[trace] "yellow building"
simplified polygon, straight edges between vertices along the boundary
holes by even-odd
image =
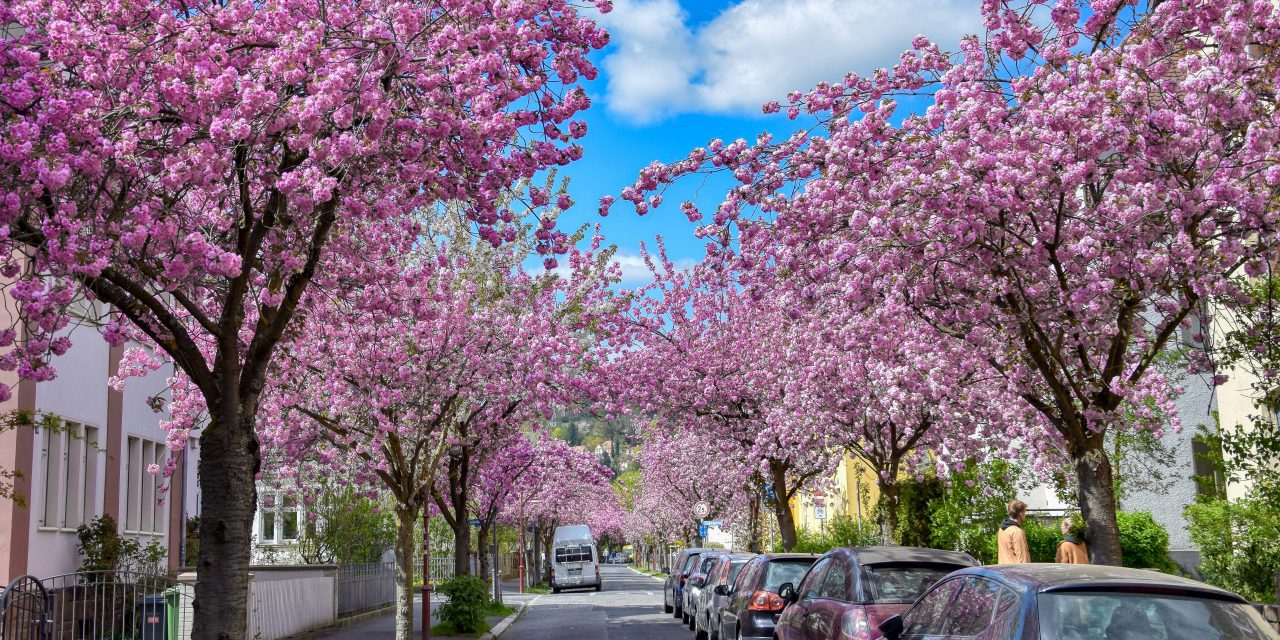
[[[847,453],[842,459],[833,475],[825,482],[822,488],[799,493],[791,502],[792,513],[797,529],[813,532],[820,531],[824,523],[841,514],[849,515],[855,519],[870,518],[872,509],[879,497],[874,473],[862,462]]]

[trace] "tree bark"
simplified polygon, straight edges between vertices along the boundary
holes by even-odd
[[[413,609],[413,591],[415,550],[414,529],[418,515],[417,510],[397,506],[396,510],[397,524],[397,536],[395,548],[396,568],[396,581],[395,604],[396,611],[395,630],[395,640],[412,640],[414,614]]]
[[[773,505],[779,528],[779,533],[784,552],[789,552],[795,547],[797,540],[797,533],[794,517],[790,508],[791,491],[788,489],[785,464],[776,460],[770,462],[770,468],[774,494]]]
[[[750,501],[749,516],[749,531],[747,547],[750,552],[758,554],[763,553],[760,532],[760,503],[759,492],[757,489],[757,495]]]
[[[490,527],[489,523],[482,523],[477,532],[477,549],[479,562],[478,565],[479,576],[492,586],[491,573],[492,564],[490,554],[485,552],[487,551],[490,535]]]
[[[256,397],[245,403],[236,392],[223,394],[220,402],[212,403],[211,420],[201,437],[199,474],[202,490],[202,517],[197,565],[198,576],[194,602],[193,638],[197,640],[242,640],[247,636],[249,587],[247,577],[251,560],[252,529],[257,503],[255,477],[260,465],[259,445],[255,431]]]
[[[1104,447],[1104,439],[1101,433],[1089,438],[1072,457],[1077,477],[1077,499],[1086,528],[1089,555],[1091,564],[1120,566],[1122,562],[1111,464]]]
[[[884,478],[877,475],[880,494],[880,511],[882,530],[882,540],[884,544],[895,544],[897,540],[897,532],[899,521],[899,488],[895,477]]]
[[[467,517],[468,513],[464,504],[456,514],[453,527],[454,537],[454,570],[455,576],[471,575],[469,559],[471,539],[471,528]]]

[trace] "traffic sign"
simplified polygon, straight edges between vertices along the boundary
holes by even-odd
[[[468,525],[477,527],[482,526],[483,522],[481,519],[472,518],[468,520]]]
[[[718,527],[723,526],[723,520],[703,520],[702,525],[706,527]]]
[[[708,527],[705,525],[699,525],[698,530],[698,536],[701,538],[705,538],[708,533]]]
[[[825,506],[816,506],[814,509],[814,518],[817,520],[825,520],[827,517],[827,511]]]
[[[705,501],[698,501],[693,507],[693,512],[696,517],[700,518],[705,518],[710,514],[711,508],[709,504]]]

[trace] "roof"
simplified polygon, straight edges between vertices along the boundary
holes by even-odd
[[[795,553],[770,553],[761,555],[768,561],[780,560],[784,561],[793,560],[807,560],[812,562],[817,560],[819,556],[815,554]]]
[[[890,546],[873,546],[867,547],[848,548],[848,552],[856,557],[859,563],[868,565],[883,564],[913,563],[928,564],[947,564],[961,566],[975,566],[979,563],[970,555],[962,552],[914,547]]]
[[[1243,598],[1231,592],[1200,582],[1151,570],[1109,566],[1043,563],[1013,565],[991,565],[965,570],[966,573],[992,575],[1040,592],[1054,592],[1094,590],[1127,590],[1150,591],[1190,590],[1207,597],[1242,602],[1246,602]]]

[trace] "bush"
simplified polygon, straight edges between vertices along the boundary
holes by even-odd
[[[821,554],[838,547],[857,547],[879,545],[881,541],[879,528],[869,521],[856,519],[846,514],[839,514],[827,521],[822,531],[797,530],[797,542],[791,552]],[[781,541],[775,541],[775,552],[782,552]]]
[[[1176,565],[1169,557],[1169,538],[1167,530],[1154,520],[1150,512],[1118,512],[1117,517],[1121,549],[1124,566],[1135,568],[1149,568],[1158,569],[1167,573],[1179,573]]]
[[[489,596],[487,584],[479,578],[472,576],[456,576],[441,584],[437,590],[449,598],[440,608],[441,622],[448,625],[458,633],[472,633],[484,630],[486,615],[489,605]]]
[[[1185,513],[1191,538],[1199,550],[1202,558],[1199,570],[1205,580],[1211,584],[1233,591],[1256,602],[1273,602],[1277,599],[1275,577],[1280,570],[1280,509],[1266,501],[1251,497],[1235,502],[1224,500],[1213,500],[1187,506]]]
[[[1058,529],[1044,525],[1035,520],[1027,519],[1022,526],[1026,536],[1032,562],[1055,562],[1057,548],[1063,537]]]
[[[125,538],[119,534],[116,521],[109,515],[103,515],[77,528],[78,548],[82,561],[79,571],[120,571],[159,575],[165,572],[166,549],[157,542],[152,542],[144,546],[136,540]]]

